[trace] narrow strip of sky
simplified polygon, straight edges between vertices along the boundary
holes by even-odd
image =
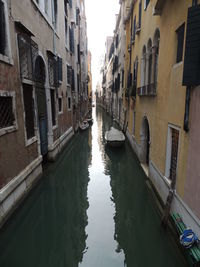
[[[105,42],[107,36],[113,36],[114,28],[115,30],[116,19],[115,15],[119,13],[119,0],[85,0],[86,10],[87,21],[88,37],[88,47],[92,54],[92,65],[93,87],[93,92],[96,88],[96,85],[99,79],[99,75],[102,57],[105,53]]]

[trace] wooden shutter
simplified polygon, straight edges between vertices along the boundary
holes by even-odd
[[[184,62],[183,81],[183,85],[188,86],[195,86],[200,85],[200,14],[200,5],[199,5],[189,8],[188,10],[187,31],[186,36],[185,57]]]
[[[58,80],[60,84],[63,80],[62,65],[62,58],[58,57],[57,59],[58,71]]]

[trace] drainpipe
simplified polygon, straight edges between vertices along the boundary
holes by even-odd
[[[186,93],[185,108],[184,123],[184,131],[187,132],[189,131],[189,117],[190,101],[190,97],[191,87],[189,86],[188,85],[186,89]]]
[[[55,18],[55,13],[54,0],[51,0],[52,12],[52,17],[53,31],[53,51],[55,55],[56,53],[56,43],[55,38],[56,40],[55,33],[55,25],[56,27]]]

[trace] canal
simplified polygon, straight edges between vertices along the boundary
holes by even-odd
[[[160,219],[156,211],[155,205],[145,183],[145,176],[135,156],[127,143],[124,148],[117,150],[107,149],[104,144],[104,133],[112,124],[111,120],[102,110],[93,110],[94,123],[91,129],[76,135],[56,162],[47,166],[41,180],[23,203],[0,232],[0,267],[7,267],[125,267],[170,267],[184,267],[185,263],[169,233],[164,231],[160,225]]]

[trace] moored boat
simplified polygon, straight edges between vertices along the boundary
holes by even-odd
[[[88,118],[87,121],[91,126],[93,123],[93,119],[92,118]]]
[[[125,137],[122,131],[119,130],[113,127],[110,127],[112,128],[108,131],[106,131],[105,136],[106,144],[111,146],[116,147],[122,146],[125,142]]]
[[[80,130],[84,131],[85,130],[89,128],[89,123],[86,121],[84,121],[80,123],[79,126]]]

